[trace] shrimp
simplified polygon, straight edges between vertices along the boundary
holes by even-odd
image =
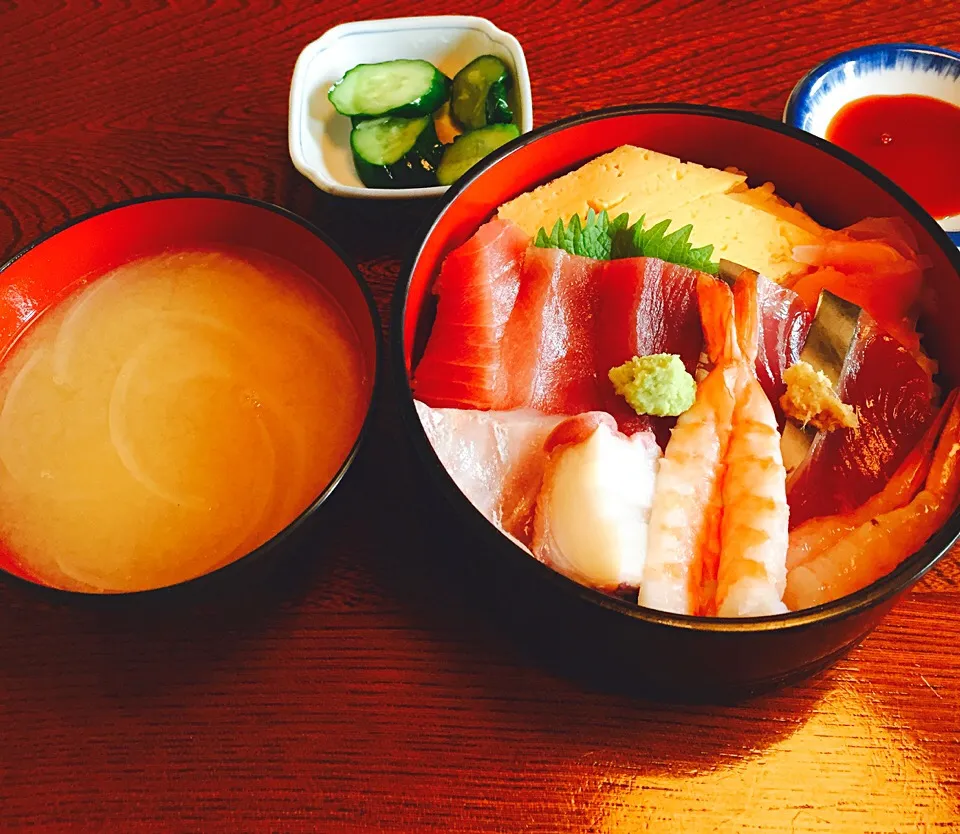
[[[737,372],[736,362],[740,353],[736,338],[732,300],[726,287],[715,279],[704,276],[698,288],[707,352],[714,367],[699,385],[694,405],[679,417],[660,463],[651,511],[646,563],[638,601],[640,605],[680,614],[696,614],[711,603],[719,558],[720,520],[721,516],[720,475],[732,428]],[[701,290],[706,281],[726,291],[726,297]]]
[[[811,560],[792,569],[788,575],[784,600],[792,611],[823,604],[861,589],[893,570],[906,556],[913,553],[942,526],[960,500],[960,399],[954,396],[949,401],[949,411],[943,431],[937,443],[923,489],[907,505],[871,517]]]
[[[756,275],[745,273],[737,282],[737,304],[727,285],[704,275],[697,284],[707,350],[714,367],[699,386],[694,406],[679,418],[661,463],[651,515],[647,562],[639,604],[673,612],[728,616],[750,616],[784,612],[781,596],[784,588],[788,512],[785,493],[786,473],[781,460],[776,418],[755,374],[759,323]]]
[[[731,438],[725,461],[721,497],[723,509],[720,533],[720,557],[715,612],[720,616],[760,616],[786,612],[782,597],[785,588],[789,511],[786,499],[786,474],[780,450],[780,436],[774,411],[756,376],[755,367],[758,345],[759,316],[756,274],[744,271],[737,280],[734,290],[736,302],[736,326],[741,356],[737,366],[737,393]]]
[[[920,441],[906,457],[885,488],[855,510],[847,514],[816,517],[804,522],[790,533],[787,560],[787,572],[810,561],[838,542],[846,535],[873,518],[899,508],[909,502],[922,487],[929,471],[935,444],[942,431],[946,418],[953,407],[958,391],[954,390],[948,396],[944,404],[931,422]]]

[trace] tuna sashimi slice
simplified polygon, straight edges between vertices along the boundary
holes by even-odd
[[[516,302],[504,333],[503,356],[509,382],[508,408],[528,407],[547,413],[575,414],[596,409],[598,393],[598,371],[595,354],[596,312],[603,287],[600,278],[605,262],[569,254],[557,249],[530,247],[524,259]]]
[[[840,514],[854,510],[882,489],[923,434],[934,412],[935,387],[929,374],[905,347],[864,316],[852,354],[848,359],[839,383],[839,395],[857,411],[859,428],[818,434],[805,462],[793,475],[788,485],[788,499],[791,510],[791,528],[815,516]]]
[[[450,406],[482,409],[497,408],[506,397],[507,381],[501,357],[501,345],[505,327],[517,298],[521,265],[529,239],[518,227],[510,223],[495,219],[483,226],[465,243],[446,256],[433,291],[439,296],[435,321],[422,358],[416,369],[413,385],[417,398],[433,406]]]
[[[611,413],[625,434],[654,427],[662,444],[674,420],[638,416],[614,391],[607,371],[637,355],[676,353],[693,373],[702,343],[695,292],[695,271],[655,259],[639,258],[605,262],[529,245],[529,239],[512,223],[494,219],[480,228],[470,240],[447,255],[433,291],[439,296],[436,318],[422,358],[415,372],[413,386],[416,398],[431,406],[491,410],[530,408],[548,414],[574,414],[597,410]]]
[[[697,272],[653,258],[632,258],[607,262],[602,273],[596,324],[596,363],[599,373],[599,398],[597,406],[615,417],[621,431],[627,434],[646,429],[653,429],[661,446],[665,446],[676,419],[640,416],[614,391],[607,375],[608,371],[634,357],[662,353],[678,354],[690,375],[695,373],[703,342],[696,289]]]
[[[546,415],[527,409],[502,412],[461,409],[433,408],[419,401],[414,402],[423,427],[438,457],[462,492],[489,521],[528,547],[531,543],[533,532],[533,515],[546,461],[544,444],[553,429],[566,418],[559,415]]]
[[[531,247],[524,260],[517,300],[504,337],[503,356],[510,384],[507,408],[528,407],[547,413],[575,414],[590,411],[604,411],[615,417],[620,430],[628,434],[651,428],[657,429],[660,441],[665,444],[671,420],[638,416],[614,390],[607,371],[637,355],[678,353],[692,374],[703,343],[696,297],[696,271],[645,257],[602,262],[554,250]]]
[[[798,361],[812,322],[812,311],[794,291],[761,276],[757,283],[760,329],[756,370],[757,376],[774,409],[781,427],[784,420],[780,399],[787,388],[783,380],[783,372]]]

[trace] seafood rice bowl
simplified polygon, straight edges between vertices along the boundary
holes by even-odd
[[[572,624],[592,655],[617,654],[639,640],[666,653],[661,682],[753,689],[822,667],[865,634],[889,604],[956,536],[954,512],[960,499],[960,404],[953,388],[956,347],[934,311],[958,293],[956,254],[931,220],[902,192],[848,155],[792,128],[730,111],[674,105],[626,108],[578,117],[511,144],[449,197],[413,265],[409,286],[398,290],[399,371],[410,395],[407,426],[441,493],[465,516],[485,518],[482,558],[531,580],[517,596],[519,606],[545,606],[545,617]],[[671,671],[670,651],[700,656],[700,670]],[[722,669],[731,651],[761,653]]]

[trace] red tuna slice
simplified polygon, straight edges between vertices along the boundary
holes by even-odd
[[[422,358],[415,372],[413,385],[417,398],[431,406],[486,409],[500,408],[507,395],[507,380],[501,357],[501,346],[505,328],[517,298],[521,267],[529,238],[519,227],[495,218],[483,226],[468,240],[445,258],[433,292],[439,296],[435,321]]]
[[[620,431],[628,435],[644,430],[654,430],[661,447],[665,446],[675,419],[637,415],[621,396],[616,394],[607,375],[610,370],[634,357],[660,353],[678,354],[690,374],[695,372],[703,343],[696,289],[697,273],[693,270],[651,258],[630,258],[606,263],[601,278],[596,326],[596,362],[599,378],[599,401],[595,408],[609,412],[616,418]]]
[[[611,414],[625,435],[652,428],[663,445],[675,420],[637,415],[614,390],[607,371],[637,355],[677,353],[691,373],[695,370],[702,343],[696,292],[696,271],[650,258],[634,258],[606,262],[570,255],[559,250],[532,248],[527,253],[521,275],[521,288],[505,335],[503,354],[510,380],[509,408],[530,407],[549,414],[575,414],[598,410]]]
[[[934,413],[933,401],[935,389],[930,376],[905,347],[864,316],[853,353],[846,363],[839,387],[840,397],[855,408],[860,428],[818,434],[804,465],[791,477],[788,487],[791,529],[811,517],[847,513],[857,508],[882,489],[923,434]]]
[[[508,408],[528,407],[547,414],[574,414],[598,409],[598,370],[595,353],[596,312],[602,287],[600,277],[605,263],[592,259],[568,254],[560,250],[530,247],[525,257],[520,279],[520,289],[503,339],[503,358],[509,381]]]
[[[756,367],[757,377],[774,408],[782,428],[784,417],[779,402],[786,389],[783,379],[783,372],[798,361],[812,322],[812,311],[795,292],[761,276],[757,283],[760,329]]]

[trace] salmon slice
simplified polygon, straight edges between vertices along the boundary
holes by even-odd
[[[501,344],[506,324],[513,309],[519,288],[520,270],[529,239],[516,225],[495,219],[482,226],[467,242],[447,255],[433,290],[439,297],[435,322],[423,356],[415,372],[413,386],[416,397],[435,407],[447,406],[486,409],[499,407],[506,398],[507,380],[501,358]]]
[[[883,329],[915,353],[919,347],[919,338],[916,332],[917,303],[922,286],[923,259],[917,253],[917,241],[906,224],[895,218],[868,218],[832,236],[821,244],[794,247],[794,259],[815,269],[794,282],[792,288],[810,309],[814,309],[821,290],[826,289],[866,310]]]

